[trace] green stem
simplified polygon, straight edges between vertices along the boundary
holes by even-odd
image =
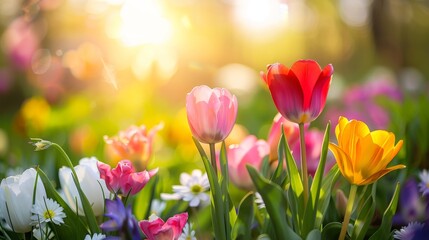
[[[209,143],[210,150],[211,162],[213,168],[216,175],[217,177],[218,175],[216,160],[215,144],[213,143]]]
[[[307,206],[309,190],[308,189],[308,173],[307,166],[306,149],[305,142],[304,127],[304,123],[299,123],[300,140],[301,158],[301,175],[303,183],[303,186],[304,206]]]
[[[356,195],[357,189],[357,185],[352,184],[350,189],[349,196],[348,200],[345,214],[344,219],[342,225],[341,232],[339,238],[339,240],[344,240],[346,235],[347,229],[350,219],[354,203]]]

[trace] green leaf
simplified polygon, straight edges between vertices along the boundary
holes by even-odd
[[[145,186],[138,194],[134,202],[133,207],[135,213],[135,217],[138,219],[148,219],[151,213],[150,211],[153,198],[154,198],[155,193],[157,184],[159,180],[159,175],[155,175]]]
[[[351,238],[355,240],[360,240],[364,239],[365,236],[375,211],[375,206],[376,184],[372,184],[372,187],[363,193],[363,196],[361,202],[364,202],[363,203],[362,207],[357,207],[358,213],[357,217],[355,220],[352,233]]]
[[[386,209],[383,215],[382,222],[379,228],[369,239],[370,240],[375,240],[390,239],[391,235],[390,236],[392,221],[392,219],[396,211],[399,195],[399,183],[397,183],[395,189],[394,193],[392,197],[389,205]]]
[[[314,179],[311,185],[310,192],[310,200],[308,202],[304,216],[303,233],[302,235],[304,236],[313,229],[320,229],[320,226],[315,224],[318,207],[318,204],[324,199],[320,199],[320,194],[322,186],[325,167],[328,149],[329,141],[330,124],[328,123],[325,131],[324,138],[321,151],[320,159],[318,167],[314,176]],[[333,182],[328,179],[324,182],[328,181],[328,185],[326,187],[330,189]],[[323,194],[322,198],[326,198],[326,194]],[[322,214],[322,220],[323,221],[324,214]]]
[[[247,239],[251,239],[251,230],[253,219],[254,212],[253,209],[253,204],[254,200],[253,193],[248,193],[242,200],[240,203],[239,207],[238,214],[236,221],[235,220],[234,225],[232,233],[232,239],[241,239],[245,240]]]
[[[271,181],[277,184],[282,188],[286,187],[284,186],[286,182],[286,173],[283,168],[284,162],[283,164],[284,154],[284,144],[285,138],[280,138],[279,144],[278,147],[278,163],[276,168],[272,176],[271,177]]]
[[[342,225],[340,222],[330,222],[323,228],[322,233],[322,239],[338,239],[338,237],[339,237]]]
[[[281,142],[285,150],[287,167],[288,178],[290,185],[289,191],[287,190],[290,208],[291,212],[292,222],[297,230],[301,231],[302,227],[302,221],[304,216],[304,212],[305,206],[304,207],[303,187],[302,180],[294,159],[291,152],[287,141],[286,140],[284,132],[284,128],[282,128],[282,133]]]
[[[193,136],[193,140],[200,154],[207,173],[208,179],[210,184],[211,198],[211,210],[213,226],[214,233],[216,239],[224,240],[228,239],[227,233],[225,227],[225,221],[224,216],[225,218],[224,202],[222,196],[221,188],[218,181],[218,178],[211,164],[200,143]]]
[[[66,161],[66,163],[71,170],[72,172],[72,177],[79,195],[82,205],[83,210],[88,224],[88,227],[91,233],[92,234],[101,232],[92,209],[91,205],[83,191],[81,187],[76,173],[73,165],[70,159],[66,153],[62,148],[62,147],[55,143],[52,143],[52,147],[53,146],[60,152],[62,156]]]
[[[301,239],[292,229],[287,223],[286,214],[287,203],[282,189],[277,185],[269,181],[259,174],[256,169],[251,166],[247,165],[247,169],[257,190],[260,194],[264,202],[272,224],[274,228],[276,234],[274,239],[288,239],[290,240]]]
[[[229,183],[228,162],[227,163],[226,147],[225,143],[223,140],[221,147],[220,155],[219,158],[221,169],[220,183],[224,208],[224,213],[226,236],[231,236],[232,227],[232,223],[236,222],[237,217],[236,210],[231,200],[228,187]]]
[[[61,226],[56,226],[58,235],[58,239],[84,239],[85,235],[88,234],[87,228],[85,224],[83,223],[81,219],[69,206],[58,193],[55,189],[50,181],[44,172],[37,166],[36,170],[45,188],[46,193],[48,197],[58,202],[63,208],[64,213],[66,214],[66,218],[64,218],[64,224],[60,225]]]
[[[316,229],[312,229],[314,230],[310,231],[306,238],[306,240],[321,240],[322,238],[322,236],[320,230]]]
[[[323,223],[323,219],[327,210],[329,206],[329,201],[330,203],[332,189],[334,184],[340,175],[339,167],[335,164],[324,178],[322,185],[322,187],[319,194],[319,202],[317,206],[317,210],[315,220],[314,226],[317,228],[319,226]]]

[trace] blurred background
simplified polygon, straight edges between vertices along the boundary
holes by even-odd
[[[160,123],[165,127],[156,134],[150,168],[163,167],[163,174],[177,175],[194,167],[202,168],[187,123],[185,107],[186,94],[196,85],[227,88],[237,96],[239,104],[237,125],[228,143],[237,143],[249,133],[265,140],[276,111],[269,92],[259,75],[269,63],[280,62],[290,67],[297,59],[315,59],[323,67],[332,62],[335,70],[327,104],[320,118],[312,126],[323,129],[329,120],[334,128],[339,115],[364,120],[373,129],[385,129],[396,132],[398,138],[405,139],[405,145],[397,160],[410,166],[403,172],[404,178],[419,169],[428,167],[429,151],[428,83],[429,75],[429,2],[421,0],[325,0],[94,0],[15,0],[0,2],[0,177],[5,176],[37,164],[42,165],[47,171],[56,172],[57,156],[52,150],[35,153],[28,143],[30,137],[40,137],[62,145],[75,163],[82,157],[96,156],[101,161],[109,161],[103,136],[112,136],[132,125],[145,125],[150,128]]]

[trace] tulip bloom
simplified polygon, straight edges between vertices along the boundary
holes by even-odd
[[[247,164],[252,166],[259,170],[260,170],[263,159],[268,155],[270,151],[270,147],[268,143],[263,140],[258,140],[255,136],[251,135],[246,138],[240,144],[236,145],[230,145],[227,151],[229,174],[231,181],[237,186],[244,189],[250,189],[253,187],[253,183],[247,170],[246,167]]]
[[[216,88],[212,89],[204,85],[200,86],[194,87],[191,92],[187,94],[186,103],[188,122],[193,136],[201,142],[210,144],[223,141],[230,133],[234,125],[237,114],[237,98],[227,90],[222,88]]]
[[[76,173],[81,187],[91,206],[95,215],[100,217],[104,212],[104,206],[105,200],[109,195],[109,191],[106,185],[105,180],[100,178],[100,174],[97,167],[98,160],[93,157],[91,158],[85,158],[80,160],[78,165],[74,167]],[[59,170],[59,179],[64,195],[64,199],[71,208],[80,215],[83,216],[84,214],[80,197],[72,177],[72,172],[70,168],[66,167],[61,167]]]
[[[37,180],[36,188],[34,190],[37,173],[35,169],[31,168],[26,170],[20,175],[12,176],[2,180],[0,186],[0,216],[6,223],[5,227],[9,230],[19,233],[23,233],[31,231],[32,228],[31,211],[33,204],[33,195],[35,195],[35,202],[42,202],[46,195],[45,189],[39,177]]]
[[[278,147],[282,132],[282,125],[283,127],[286,139],[290,147],[297,145],[299,146],[299,129],[298,125],[285,119],[280,113],[277,113],[273,121],[271,128],[269,132],[267,141],[270,146],[270,161],[277,161],[278,157]]]
[[[262,77],[268,86],[275,104],[278,110],[284,117],[293,122],[298,123],[308,123],[317,118],[323,109],[325,104],[327,95],[331,81],[333,72],[333,67],[330,63],[322,70],[316,61],[312,60],[299,60],[293,64],[290,69],[279,63],[272,64],[267,67],[267,73],[261,73]]]
[[[285,136],[293,156],[296,162],[298,167],[300,166],[301,156],[300,152],[299,129],[298,125],[294,123],[289,121],[283,117],[278,113],[275,117],[271,128],[269,132],[268,139],[268,143],[270,146],[270,162],[277,161],[278,157],[278,146],[282,132],[281,126],[283,126]],[[308,169],[308,173],[313,176],[315,173],[319,164],[320,157],[324,134],[320,130],[316,129],[311,129],[306,131],[305,138],[305,146],[307,158]],[[332,167],[335,162],[332,157],[328,157],[326,164],[325,169],[328,170]],[[306,129],[309,125],[305,125]]]
[[[134,195],[138,193],[147,183],[150,179],[152,177],[157,173],[158,169],[147,171],[136,172],[130,160],[123,160],[118,163],[117,167],[111,169],[111,167],[105,163],[99,162],[97,164],[98,169],[100,173],[100,177],[106,181],[107,188],[112,192],[116,194],[120,193],[124,195]]]
[[[387,166],[402,147],[403,142],[401,139],[395,146],[395,135],[390,132],[382,130],[370,131],[366,124],[363,122],[355,120],[350,121],[346,118],[340,116],[339,122],[335,129],[338,145],[330,143],[329,148],[333,153],[342,174],[351,184],[358,185],[365,185],[373,183],[386,174],[394,170],[405,168],[405,165],[399,165],[388,167]]]
[[[148,240],[165,239],[177,240],[182,233],[183,228],[184,228],[188,218],[188,214],[186,211],[185,213],[177,214],[170,218],[165,222],[162,219],[152,215],[151,218],[154,216],[156,219],[145,220],[139,221],[139,225],[141,229],[146,236]]]
[[[110,138],[104,135],[104,139],[106,143],[115,156],[112,157],[118,160],[128,159],[134,162],[138,169],[145,169],[147,166],[150,158],[152,154],[152,147],[153,139],[156,133],[163,128],[163,124],[159,124],[154,127],[148,131],[145,125],[139,127],[135,126],[131,126],[124,131],[120,131],[118,135]]]

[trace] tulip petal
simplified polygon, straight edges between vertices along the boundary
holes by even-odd
[[[312,92],[311,99],[309,105],[309,109],[311,114],[311,118],[316,119],[319,115],[324,107],[331,82],[333,71],[333,66],[329,63],[323,70],[320,74],[320,75],[316,83]],[[304,105],[305,110],[306,109],[306,105]]]
[[[370,184],[376,181],[388,173],[398,169],[402,169],[407,167],[404,165],[396,165],[391,167],[390,167],[379,171],[368,177],[364,179],[359,183],[355,183],[358,185],[365,185]]]
[[[267,82],[270,82],[269,88],[274,102],[279,112],[286,118],[294,122],[299,122],[303,112],[303,108],[304,94],[298,79],[292,71],[288,71],[287,67],[281,64],[275,64],[270,66],[270,70],[267,75],[267,79],[271,79]]]
[[[337,162],[339,168],[342,174],[349,182],[354,183],[354,167],[352,161],[346,153],[338,146],[334,144],[330,143],[329,144],[329,148],[333,154]]]
[[[343,130],[340,132],[338,142],[339,145],[349,156],[354,162],[356,159],[356,149],[357,143],[359,139],[369,134],[371,132],[370,131],[367,125],[363,122],[355,120],[351,120],[345,125]]]
[[[318,80],[321,73],[321,69],[319,65],[316,61],[312,60],[299,60],[292,65],[291,70],[299,81],[299,85],[301,86],[303,93],[303,106],[306,110],[310,105],[311,97],[314,91],[313,90]]]

